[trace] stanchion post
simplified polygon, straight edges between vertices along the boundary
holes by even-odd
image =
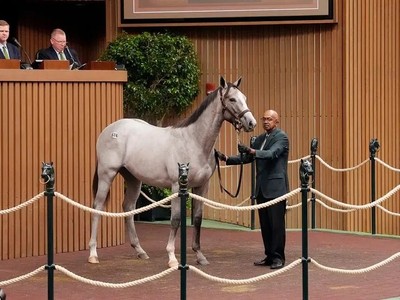
[[[256,194],[256,188],[255,183],[256,185],[255,174],[256,170],[255,169],[255,161],[254,159],[251,163],[251,204],[252,206],[255,205],[255,201],[256,197],[255,192]],[[251,230],[254,230],[255,228],[255,212],[252,208],[251,213]],[[256,137],[252,136],[250,140],[250,147],[253,148],[254,140],[255,142]]]
[[[303,294],[303,300],[308,300],[308,265],[309,261],[308,252],[308,220],[307,207],[308,209],[307,200],[307,194],[309,190],[308,183],[309,177],[313,172],[312,166],[310,161],[301,159],[299,170],[300,179],[301,183],[302,203],[302,272]]]
[[[377,139],[373,138],[370,142],[369,147],[370,152],[371,170],[371,203],[375,201],[376,195],[376,179],[375,160],[375,156],[380,147],[380,145]],[[376,234],[376,208],[374,205],[371,209],[371,232],[372,234]]]
[[[54,195],[55,175],[54,170],[53,163],[46,163],[42,162],[42,172],[41,176],[44,181],[46,185],[46,189],[44,194],[47,198],[47,240],[48,245],[47,250],[47,264],[45,267],[48,273],[48,300],[54,300],[54,272],[55,268],[54,261],[54,241],[53,218],[53,199]]]
[[[310,148],[311,162],[313,170],[312,179],[312,188],[315,189],[316,175],[316,155],[318,147],[318,140],[314,137],[311,141]],[[316,206],[315,202],[316,198],[315,193],[312,192],[311,195],[311,228],[314,229],[316,228],[316,211],[315,206]]]
[[[186,298],[187,282],[187,278],[186,273],[188,269],[187,263],[186,244],[186,204],[188,197],[188,180],[189,164],[182,164],[178,163],[179,169],[179,195],[181,203],[181,259],[181,263],[178,268],[181,270],[181,300],[185,300]]]

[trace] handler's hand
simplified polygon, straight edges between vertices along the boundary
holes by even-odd
[[[218,159],[222,161],[226,161],[227,160],[227,156],[221,152],[215,149],[214,148],[215,152],[215,155]]]
[[[238,145],[238,149],[239,153],[244,154],[250,154],[251,152],[251,148],[250,148],[247,146],[243,144],[239,143]]]

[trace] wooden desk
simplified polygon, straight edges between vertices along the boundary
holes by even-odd
[[[0,188],[1,209],[13,207],[34,197],[45,189],[40,177],[42,162],[54,162],[56,176],[56,191],[90,208],[93,201],[91,189],[92,178],[95,168],[95,146],[98,135],[108,124],[123,117],[123,86],[127,79],[126,71],[45,70],[21,70],[0,70],[0,131],[1,135],[0,152],[0,177],[2,181]],[[36,203],[14,213],[0,216],[0,229],[2,241],[0,249],[0,260],[30,256],[46,255],[46,199],[39,199]],[[91,214],[76,208],[60,199],[54,199],[54,213],[55,253],[76,251],[88,248]],[[98,240],[99,248],[118,245],[125,243],[124,222],[123,218],[101,218]],[[121,211],[121,199],[123,199],[123,180],[118,176],[112,185],[109,203],[106,210],[116,212]]]

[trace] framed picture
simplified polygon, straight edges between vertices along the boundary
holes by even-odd
[[[335,22],[334,15],[334,0],[120,0],[120,26],[174,26],[203,25],[231,25],[280,23],[322,23]]]

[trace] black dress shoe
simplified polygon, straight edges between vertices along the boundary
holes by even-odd
[[[273,262],[266,257],[266,258],[263,259],[259,261],[255,261],[254,264],[256,266],[271,266]]]
[[[271,269],[279,269],[283,267],[284,265],[284,261],[280,260],[282,259],[276,258],[274,260],[273,258],[272,264],[270,266]]]

